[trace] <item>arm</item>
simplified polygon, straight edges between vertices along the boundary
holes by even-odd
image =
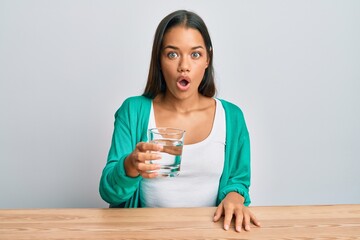
[[[115,123],[111,146],[108,156],[108,160],[101,177],[99,189],[101,197],[112,206],[124,205],[127,207],[138,207],[139,185],[140,181],[144,177],[148,178],[155,177],[156,173],[152,174],[146,172],[150,170],[154,170],[160,168],[155,164],[145,164],[146,159],[158,159],[159,155],[150,153],[149,151],[159,151],[163,148],[155,144],[145,143],[147,140],[147,131],[152,99],[142,96],[137,96],[126,99],[115,115]]]
[[[249,190],[251,173],[250,164],[250,142],[249,135],[243,114],[240,108],[233,104],[223,100],[221,100],[225,110],[226,118],[226,138],[225,157],[224,168],[220,182],[217,205],[225,198],[228,193],[232,192],[236,192],[244,197],[244,205],[248,206],[250,203]]]
[[[226,139],[225,162],[224,168],[219,187],[218,200],[219,204],[214,216],[214,221],[218,221],[224,214],[224,229],[228,230],[233,217],[235,215],[235,225],[236,231],[241,231],[241,227],[244,226],[245,230],[250,230],[250,222],[253,222],[257,226],[261,226],[255,217],[247,207],[250,203],[249,191],[251,171],[250,170],[250,144],[249,135],[242,112],[238,107],[226,101],[222,101],[226,114]]]
[[[124,166],[125,160],[135,147],[136,143],[132,137],[136,134],[131,123],[132,119],[128,102],[126,100],[115,115],[114,131],[106,165],[102,173],[99,189],[101,197],[111,205],[118,205],[130,199],[138,188],[141,177],[131,177],[127,176]]]
[[[228,178],[226,182],[220,189],[219,193],[219,197],[220,201],[224,199],[228,193],[232,192],[236,192],[243,196],[244,200],[243,205],[248,206],[251,202],[249,194],[249,189],[251,176],[250,159],[250,144],[249,135],[247,131],[245,124],[244,127],[243,134],[237,138],[230,140],[227,144],[226,148],[228,148],[226,153],[228,164],[227,162],[228,170]]]
[[[247,206],[250,204],[249,192],[250,178],[250,167],[249,140],[247,136],[247,140],[244,140],[241,145],[238,149],[239,150],[238,157],[238,161],[232,165],[233,169],[227,182],[227,185],[222,188],[220,192],[222,199],[215,213],[214,217],[214,221],[218,221],[224,214],[224,229],[228,230],[233,217],[235,216],[235,227],[236,231],[240,232],[243,225],[246,231],[250,231],[250,225],[251,221],[255,226],[260,226],[260,224],[254,215]],[[241,141],[239,139],[239,144]]]

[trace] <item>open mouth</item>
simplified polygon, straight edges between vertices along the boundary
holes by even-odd
[[[186,77],[183,76],[179,78],[177,82],[177,84],[178,88],[182,91],[185,91],[189,89],[191,80]]]
[[[180,85],[185,87],[186,86],[189,84],[189,81],[185,79],[183,79],[179,81],[179,83]]]

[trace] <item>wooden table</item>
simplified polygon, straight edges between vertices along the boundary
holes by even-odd
[[[52,209],[0,210],[0,240],[25,239],[123,239],[216,239],[360,239],[360,204],[358,205],[305,206],[254,207],[250,207],[262,224],[261,228],[252,227],[251,232],[236,233],[233,227],[228,231],[223,231],[222,222],[214,223],[212,219],[215,208],[179,208],[108,209]]]

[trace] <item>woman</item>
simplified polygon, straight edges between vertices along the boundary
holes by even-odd
[[[143,95],[126,99],[115,115],[115,128],[106,166],[103,171],[100,183],[100,193],[103,199],[113,207],[196,207],[217,206],[213,221],[218,221],[224,214],[224,229],[228,230],[234,215],[236,231],[241,231],[242,225],[245,230],[250,230],[250,222],[259,227],[258,221],[247,207],[250,203],[249,192],[250,178],[250,153],[249,136],[241,109],[231,103],[213,97],[216,91],[212,64],[213,56],[212,44],[206,25],[197,14],[182,10],[170,14],[161,21],[156,31],[154,40],[147,84]],[[157,178],[158,164],[148,164],[148,160],[159,159],[160,155],[153,152],[163,150],[160,145],[147,142],[147,129],[158,126],[186,129],[180,175],[173,178]]]

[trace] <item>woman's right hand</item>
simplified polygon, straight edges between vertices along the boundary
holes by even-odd
[[[161,155],[155,152],[163,151],[163,146],[153,143],[139,142],[136,146],[135,150],[125,159],[124,165],[127,176],[132,177],[136,177],[140,175],[145,178],[154,178],[158,175],[156,170],[160,170],[160,165],[147,163],[146,161],[155,160],[161,159]]]

